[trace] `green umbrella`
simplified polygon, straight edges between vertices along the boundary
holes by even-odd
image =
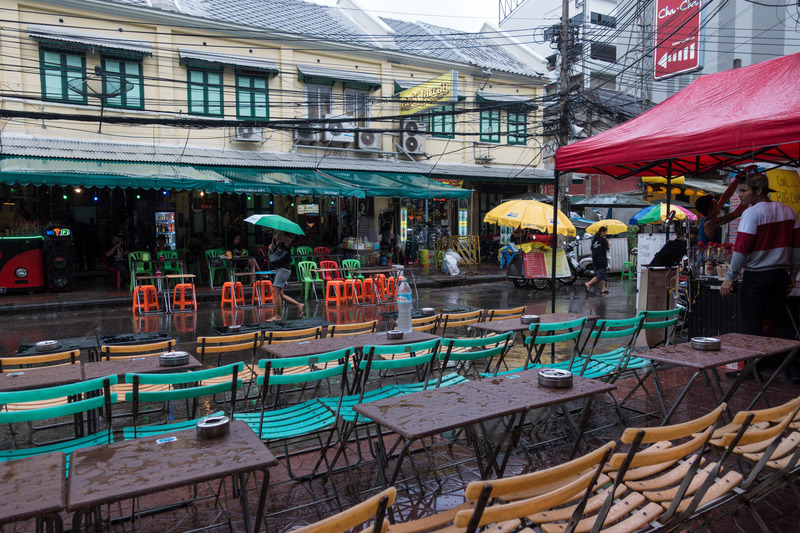
[[[290,233],[300,235],[304,235],[303,231],[299,225],[279,215],[271,214],[255,214],[246,218],[244,221],[252,224]]]

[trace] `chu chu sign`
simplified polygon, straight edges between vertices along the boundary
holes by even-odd
[[[682,73],[698,70],[702,67],[700,44],[701,0],[656,0],[655,19],[655,43],[653,80],[661,80]]]

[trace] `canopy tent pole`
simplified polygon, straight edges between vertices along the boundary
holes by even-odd
[[[558,246],[558,217],[557,217],[559,206],[559,184],[560,172],[555,170],[554,174],[553,217],[553,236],[551,254],[551,312],[556,313],[556,292],[557,288],[556,269],[556,257]]]
[[[667,173],[666,196],[666,220],[670,220],[665,229],[666,235],[666,241],[669,241],[671,220],[670,219],[671,205],[671,197],[672,165],[672,161],[670,160],[667,165]]]

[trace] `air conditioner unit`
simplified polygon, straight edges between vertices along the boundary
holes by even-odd
[[[325,129],[322,133],[322,141],[327,142],[351,143],[355,142],[355,124],[353,121],[353,117],[345,115],[332,115],[326,114],[324,118],[332,121],[325,124]]]
[[[410,121],[401,122],[401,145],[406,152],[410,154],[422,154],[426,153],[426,148],[425,144],[426,136],[426,125],[424,122]]]
[[[379,151],[382,149],[382,138],[381,133],[372,131],[358,131],[357,136],[358,148],[362,150]]]
[[[317,130],[317,124],[310,124],[294,128],[294,140],[296,144],[317,142],[319,139],[319,133]]]
[[[235,128],[233,140],[235,141],[254,142],[263,142],[263,130],[259,127],[242,126]]]

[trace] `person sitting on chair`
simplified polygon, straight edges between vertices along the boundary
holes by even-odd
[[[123,238],[122,234],[118,234],[113,237],[111,246],[105,253],[108,263],[109,268],[119,271],[122,278],[125,279],[129,276],[129,269],[125,254],[123,247]]]

